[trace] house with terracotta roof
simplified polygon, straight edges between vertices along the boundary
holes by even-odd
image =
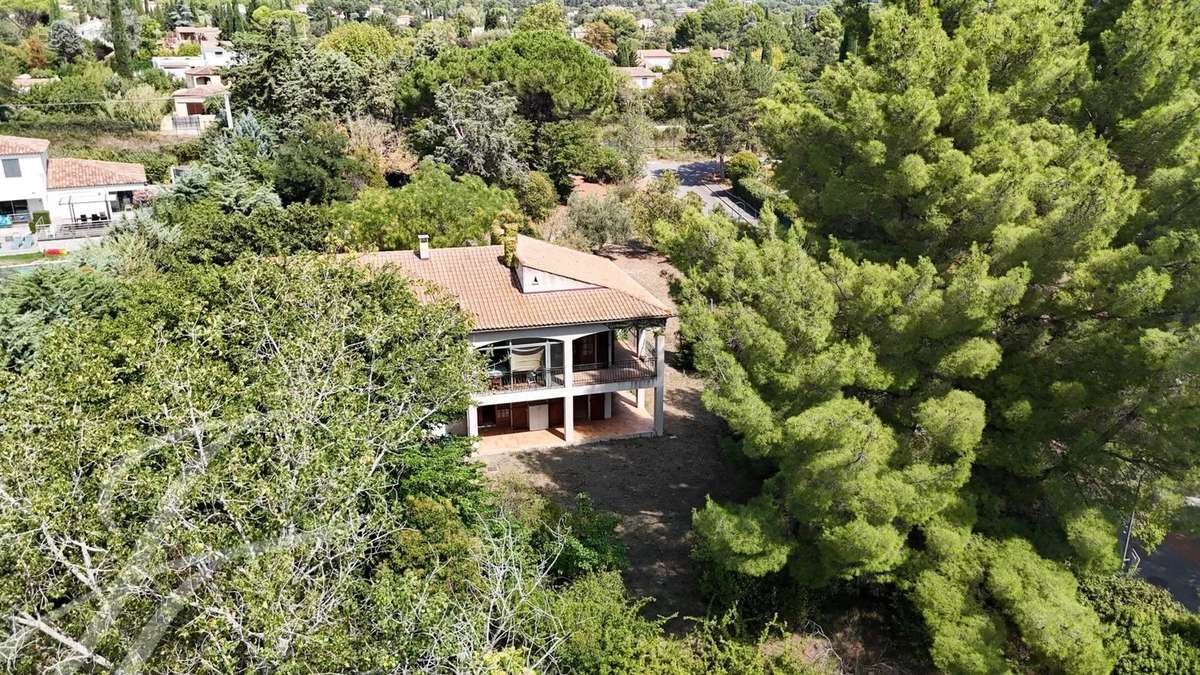
[[[651,88],[655,82],[663,76],[662,72],[655,71],[643,66],[636,66],[632,67],[614,67],[613,70],[628,82],[635,88],[642,90]]]
[[[655,69],[666,72],[670,70],[673,62],[673,53],[665,49],[640,49],[635,51],[635,63],[648,69]]]
[[[148,188],[144,167],[140,164],[68,158],[49,158],[49,140],[0,135],[0,249],[8,251],[30,248],[34,242],[29,239],[32,224],[42,233],[53,235],[62,230],[88,229],[92,231],[102,230],[114,220],[125,217],[133,208],[136,194]]]
[[[389,266],[412,279],[422,300],[450,299],[474,322],[468,339],[486,361],[487,385],[452,432],[480,437],[480,453],[585,442],[619,436],[663,434],[665,385],[664,326],[673,311],[610,260],[517,234],[511,259],[506,261],[504,245],[433,248],[422,234],[417,250],[362,254],[357,263],[375,267]]]
[[[169,50],[175,50],[182,44],[187,43],[196,44],[202,47],[215,47],[219,42],[221,31],[218,27],[189,26],[179,26],[164,35],[161,42],[163,47]]]

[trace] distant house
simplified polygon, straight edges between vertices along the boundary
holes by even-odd
[[[408,27],[412,25],[414,16],[408,15],[399,15],[396,19],[397,25],[401,27]]]
[[[41,236],[53,236],[64,231],[76,231],[82,228],[92,232],[101,231],[114,221],[124,218],[133,210],[135,195],[147,191],[148,185],[144,167],[140,164],[68,158],[49,158],[49,140],[0,135],[0,252],[28,250],[36,243],[30,225],[35,222]]]
[[[12,80],[12,87],[18,92],[23,93],[27,92],[34,87],[52,82],[58,79],[57,77],[45,78],[35,78],[26,73],[18,76]]]
[[[586,37],[587,31],[585,26],[582,25],[571,28],[570,32],[570,36],[574,39],[582,41]]]
[[[503,245],[432,249],[423,235],[417,250],[368,253],[357,258],[358,264],[372,267],[389,266],[420,284],[422,299],[451,298],[471,320],[473,328],[467,339],[485,360],[487,380],[484,390],[476,394],[465,418],[447,429],[452,433],[480,436],[479,453],[574,443],[618,436],[663,434],[665,389],[664,326],[672,310],[608,259],[518,235],[511,264],[505,264]]]
[[[727,60],[731,54],[731,53],[728,49],[720,48],[709,49],[709,55],[714,61],[721,62]]]
[[[635,62],[640,65],[650,69],[658,69],[664,71],[670,70],[673,62],[673,56],[670,51],[663,49],[641,49],[635,51]]]
[[[224,101],[223,108],[227,115],[229,110],[228,89],[221,81],[220,76],[211,68],[203,67],[187,71],[185,83],[190,86],[172,92],[173,114],[163,119],[161,131],[169,133],[188,134],[198,134],[217,122],[217,115],[206,112],[206,101],[213,97],[222,97]]]
[[[161,70],[178,79],[185,79],[185,73],[191,69],[206,67],[220,68],[235,64],[238,55],[233,51],[220,46],[214,47],[202,47],[200,56],[193,56],[151,57],[152,65],[157,69]]]
[[[615,67],[613,70],[628,80],[635,88],[644,90],[652,87],[655,82],[663,76],[661,72],[651,70],[643,66],[637,66],[633,67]]]
[[[105,36],[106,24],[102,19],[94,18],[78,24],[74,27],[76,32],[82,39],[90,41],[102,41],[107,43]]]
[[[193,87],[209,85],[223,85],[221,77],[215,67],[206,65],[187,69],[184,73],[185,86],[189,87]]]
[[[637,24],[640,30],[647,31],[651,30],[655,28],[656,24],[653,19],[645,18],[637,20]]]
[[[162,39],[163,48],[174,50],[184,43],[192,43],[205,47],[216,47],[219,41],[221,30],[216,27],[179,26],[172,31],[167,33]]]

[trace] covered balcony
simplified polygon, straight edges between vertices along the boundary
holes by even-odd
[[[492,392],[526,391],[559,388],[571,385],[577,387],[619,382],[651,381],[658,375],[654,355],[638,349],[636,333],[610,330],[564,340],[545,338],[524,338],[493,343],[479,349],[487,359],[488,390]],[[563,351],[566,342],[571,344],[570,383]]]
[[[586,442],[613,435],[662,434],[665,365],[661,324],[623,325],[603,327],[552,327],[545,330],[546,336],[519,336],[477,345],[487,361],[488,388],[476,396],[476,404],[470,407],[464,426],[467,436],[521,435],[512,439],[487,441],[487,447],[493,451],[524,443],[539,446],[557,439],[562,443]],[[652,404],[647,395],[653,393]]]

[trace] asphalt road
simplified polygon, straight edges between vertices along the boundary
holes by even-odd
[[[669,170],[676,173],[680,183],[677,194],[682,197],[689,193],[697,194],[703,201],[705,213],[710,213],[719,207],[734,218],[752,223],[758,223],[758,214],[754,209],[733,195],[729,185],[719,180],[720,170],[718,160],[712,159],[699,161],[651,160],[646,163],[645,173],[649,177],[657,177]]]

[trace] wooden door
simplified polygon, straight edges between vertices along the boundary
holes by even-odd
[[[511,425],[514,430],[526,430],[529,428],[528,417],[528,403],[514,403],[511,407]]]
[[[186,102],[186,110],[188,115],[202,115],[204,112],[204,104],[201,102]]]
[[[604,419],[604,394],[592,394],[589,398],[589,420],[600,420]]]
[[[589,397],[586,395],[578,395],[573,398],[573,415],[575,423],[583,422],[589,420],[588,414],[589,412]]]
[[[511,416],[510,407],[507,405],[497,405],[495,408],[495,426],[503,428],[511,428]]]
[[[549,423],[551,427],[555,427],[562,426],[564,422],[564,406],[563,399],[559,398],[549,400]]]

